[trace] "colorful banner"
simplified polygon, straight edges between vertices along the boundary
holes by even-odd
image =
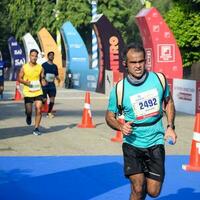
[[[25,62],[25,56],[22,50],[22,49],[14,37],[10,37],[8,40],[8,45],[10,53],[11,59],[11,65],[10,78],[8,79],[12,80],[16,80],[17,79],[17,75],[21,67]]]
[[[84,90],[86,90],[95,91],[96,89],[98,77],[98,69],[90,69],[89,66],[89,59],[87,50],[85,45],[80,35],[71,23],[71,22],[68,21],[63,24],[61,28],[61,34],[64,42],[67,59],[66,65],[67,69],[71,71],[72,75],[72,82],[73,88]]]
[[[99,77],[97,85],[97,91],[105,93],[105,70],[109,70],[113,72],[113,82],[115,83],[120,79],[123,77],[123,73],[125,72],[125,69],[123,65],[123,59],[121,53],[122,52],[124,47],[124,43],[122,38],[118,30],[116,30],[106,17],[102,14],[98,15],[96,15],[96,16],[92,21],[95,33],[96,33],[98,42],[100,58],[99,73]]]
[[[46,28],[42,28],[37,34],[39,39],[40,44],[42,48],[42,50],[45,54],[46,57],[48,53],[48,52],[53,51],[55,53],[54,58],[54,63],[57,65],[60,79],[61,81],[60,86],[62,86],[64,85],[65,77],[65,69],[63,67],[62,60],[62,56],[55,41],[51,35],[47,30]]]
[[[41,64],[47,61],[48,60],[44,57],[46,56],[42,54],[40,49],[37,43],[33,37],[30,33],[26,33],[22,38],[23,43],[24,45],[26,57],[26,61],[28,62],[29,61],[29,57],[30,51],[31,49],[35,49],[39,52],[37,62],[39,64]]]
[[[157,8],[144,8],[137,14],[136,19],[142,38],[143,42],[146,52],[146,66],[149,71],[161,72],[165,74],[167,78],[171,79],[176,78],[183,78],[183,71],[182,60],[180,52],[173,34],[170,30],[160,14],[156,9]]]

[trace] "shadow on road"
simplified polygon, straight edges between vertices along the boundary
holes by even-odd
[[[5,139],[15,137],[23,136],[32,134],[32,132],[34,128],[34,126],[29,126],[31,127],[25,126],[21,126],[23,127],[16,127],[6,128],[0,129],[0,139]],[[63,125],[51,126],[47,128],[43,127],[40,128],[41,132],[45,134],[49,133],[63,130],[67,128],[72,128],[76,125],[75,124],[72,124],[68,125]]]

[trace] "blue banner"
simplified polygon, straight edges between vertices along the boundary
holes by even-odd
[[[0,80],[1,82],[4,81],[4,62],[2,61],[0,61]]]
[[[8,40],[8,44],[11,58],[11,69],[10,80],[15,80],[17,79],[17,75],[20,69],[25,62],[25,57],[24,53],[22,49],[14,37],[10,37]]]
[[[72,74],[73,88],[84,90],[86,90],[95,91],[96,89],[98,77],[98,69],[89,69],[89,58],[87,50],[85,45],[80,35],[71,23],[71,22],[67,21],[69,22],[64,23],[62,27],[61,28],[61,34],[63,38],[66,52],[67,58],[66,66],[68,70],[70,70]]]

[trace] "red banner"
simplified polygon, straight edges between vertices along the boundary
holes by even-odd
[[[156,9],[157,8],[144,8],[137,14],[136,19],[142,38],[143,42],[146,52],[146,66],[149,71],[161,72],[165,74],[168,79],[178,78],[182,79],[183,75],[183,71],[182,60],[180,52],[173,34],[170,30],[160,14]]]

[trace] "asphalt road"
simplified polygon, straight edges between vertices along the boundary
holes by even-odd
[[[56,112],[55,118],[51,119],[46,118],[46,114],[43,114],[41,125],[41,130],[43,134],[40,136],[36,136],[32,134],[33,126],[27,126],[25,121],[24,106],[23,100],[17,102],[12,100],[15,93],[15,82],[5,82],[4,100],[0,100],[0,156],[20,156],[43,155],[122,155],[121,143],[111,141],[111,138],[116,135],[116,131],[112,130],[106,125],[104,117],[107,105],[108,98],[106,95],[93,92],[90,93],[92,120],[96,127],[91,129],[79,128],[76,126],[81,123],[85,95],[85,91],[74,90],[72,89],[58,88],[58,92],[54,109]],[[178,137],[177,145],[166,145],[166,154],[175,155],[186,155],[190,154],[190,150],[192,139],[195,116],[182,113],[177,113],[176,120],[176,130]]]

